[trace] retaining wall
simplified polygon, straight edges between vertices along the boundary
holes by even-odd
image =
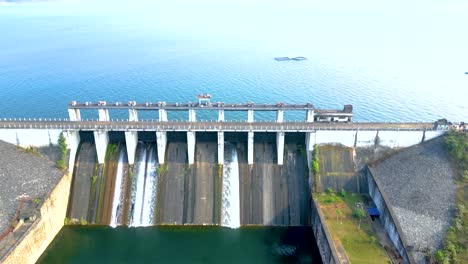
[[[0,129],[0,140],[16,145],[23,147],[27,147],[32,146],[38,147],[47,146],[51,144],[58,144],[58,138],[62,130],[58,129]]]
[[[368,186],[368,193],[371,198],[380,212],[380,216],[379,218],[390,239],[397,250],[403,259],[405,263],[409,263],[411,264],[415,263],[413,256],[409,253],[406,247],[407,243],[401,228],[393,210],[385,193],[381,187],[379,182],[377,178],[373,175],[373,171],[371,167],[367,166],[365,169],[364,168]]]
[[[312,198],[311,208],[312,224],[313,231],[316,241],[321,257],[323,264],[336,264],[340,263],[333,241],[326,225],[324,217],[319,209],[317,202]]]

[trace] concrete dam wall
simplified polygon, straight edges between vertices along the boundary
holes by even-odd
[[[80,136],[81,140],[74,169],[72,186],[67,215],[70,220],[76,222],[116,226],[120,225],[133,226],[144,226],[160,224],[170,224],[221,225],[235,227],[242,225],[309,225],[310,196],[305,146],[305,133],[297,133],[285,134],[284,165],[278,165],[275,133],[255,133],[254,164],[248,165],[247,149],[248,137],[247,133],[225,133],[224,138],[224,165],[218,163],[218,152],[217,133],[209,132],[196,132],[194,163],[189,165],[187,134],[180,132],[168,132],[165,154],[165,163],[159,163],[156,133],[143,132],[138,133],[138,143],[136,148],[134,165],[129,165],[124,132],[110,132],[104,163],[99,165],[93,134],[82,132]]]

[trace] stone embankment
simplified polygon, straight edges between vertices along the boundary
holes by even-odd
[[[440,137],[435,139],[400,151],[394,155],[376,162],[373,166],[374,176],[378,178],[382,188],[387,196],[407,241],[407,247],[417,263],[425,263],[424,257],[427,251],[433,252],[441,246],[446,231],[454,217],[455,207],[455,194],[456,186],[454,180],[454,175],[446,152],[443,148],[443,141]]]
[[[19,148],[14,145],[0,141],[0,152],[2,156],[0,160],[0,202],[0,230],[5,230],[12,221],[21,199],[27,202],[23,208],[27,208],[28,216],[32,218],[29,223],[27,222],[17,227],[16,231],[5,236],[0,243],[0,263],[34,263],[39,257],[60,230],[63,225],[67,207],[71,181],[71,174],[56,169],[55,163],[43,157],[33,150],[26,150]],[[70,158],[74,160],[74,155]],[[20,212],[20,216],[25,214]]]

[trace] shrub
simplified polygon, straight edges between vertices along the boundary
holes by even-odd
[[[59,137],[58,142],[60,149],[61,153],[60,154],[60,158],[56,163],[57,168],[61,170],[65,169],[66,167],[65,162],[67,151],[67,145],[65,137],[64,138],[63,133],[60,133]]]
[[[346,191],[342,188],[338,193],[339,196],[345,198],[346,196]]]
[[[337,201],[338,199],[336,197],[332,196],[330,196],[326,197],[323,201],[325,203],[333,203]]]
[[[65,163],[66,162],[62,159],[58,160],[56,163],[56,167],[61,170],[65,169],[66,168]]]
[[[325,192],[326,192],[326,194],[330,195],[334,195],[334,190],[330,188],[327,188]]]
[[[37,205],[41,203],[41,199],[39,198],[35,198],[33,201],[34,204]]]

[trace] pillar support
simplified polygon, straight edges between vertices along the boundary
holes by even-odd
[[[164,109],[160,109],[158,110],[159,112],[159,121],[162,122],[167,122],[168,120],[167,111]]]
[[[253,164],[254,160],[254,132],[250,131],[249,133],[248,131],[248,164],[251,165]]]
[[[69,120],[72,121],[81,121],[81,119],[80,110],[78,109],[68,109],[69,116]]]
[[[313,109],[309,109],[308,111],[307,109],[306,116],[306,122],[314,122],[314,111]]]
[[[97,154],[98,162],[100,164],[104,164],[106,152],[109,141],[108,132],[104,130],[97,130],[95,131],[94,132],[94,136]]]
[[[224,114],[224,110],[222,109],[219,110],[218,118],[218,122],[223,122],[225,119]]]
[[[127,151],[128,161],[129,165],[133,165],[135,160],[136,146],[137,148],[138,140],[138,132],[136,131],[126,131],[125,134],[126,145]]]
[[[138,121],[138,113],[136,109],[130,109],[132,108],[128,109],[129,111],[129,121],[136,121],[134,122]]]
[[[70,172],[72,172],[74,168],[76,155],[80,141],[80,137],[79,132],[78,130],[70,130],[68,131],[63,131],[65,138],[66,136],[67,147],[70,151],[70,155],[69,159],[68,170]]]
[[[196,110],[194,109],[189,109],[189,122],[196,122]]]
[[[306,144],[307,165],[310,170],[311,158],[311,154],[314,149],[315,139],[315,132],[306,132],[306,136],[305,140]]]
[[[110,121],[109,113],[108,109],[98,109],[99,119],[99,121]]]
[[[158,159],[158,163],[160,164],[164,164],[165,162],[165,154],[167,142],[167,132],[163,131],[157,131],[156,134],[157,151]]]
[[[284,155],[284,149],[285,137],[285,133],[283,132],[277,132],[276,142],[277,144],[277,157],[278,165],[283,165]]]
[[[248,116],[247,121],[251,123],[254,122],[254,111],[255,110],[252,109],[248,110]]]
[[[70,130],[68,131],[64,131],[64,136],[66,137],[67,149],[73,150],[71,149],[77,149],[80,142],[80,138],[79,131],[77,130]]]
[[[279,123],[282,123],[284,118],[284,110],[277,110],[277,120],[275,120]]]
[[[223,163],[224,165],[224,132],[222,131],[218,131],[218,164],[222,165]]]
[[[187,134],[188,153],[188,159],[189,165],[193,165],[194,164],[195,154],[196,134],[196,132],[192,131],[188,131]]]

